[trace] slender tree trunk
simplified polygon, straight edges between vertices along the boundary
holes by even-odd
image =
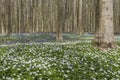
[[[78,14],[78,10],[77,12],[78,6],[78,0],[74,0],[74,20],[73,18],[74,22],[74,29],[73,27],[74,31],[72,32],[77,33],[77,29],[78,23],[77,24]]]
[[[100,12],[99,10],[100,14],[99,23],[98,31],[97,29],[95,37],[94,41],[95,45],[101,48],[113,48],[114,46],[114,34],[113,19],[113,0],[99,0],[99,4],[100,10],[99,8]]]
[[[78,20],[79,22],[78,23],[77,34],[82,34],[83,32],[82,19],[82,15],[83,9],[82,11],[83,6],[82,8],[83,1],[82,0],[78,0],[79,7],[78,8],[79,12],[78,10]]]
[[[12,31],[11,22],[11,0],[9,0],[8,5],[7,3],[8,7],[8,25],[7,32],[6,36],[9,36],[10,35]]]
[[[63,14],[64,10],[64,5],[63,7],[64,3],[63,5],[64,0],[57,0],[58,8],[57,7],[58,13],[58,18],[57,16],[58,20],[58,25],[56,29],[56,40],[60,42],[63,41],[63,36],[62,35],[63,31],[61,30],[63,30],[64,22],[63,23],[64,19],[63,21],[64,17],[64,12]]]

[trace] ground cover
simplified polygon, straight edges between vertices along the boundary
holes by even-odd
[[[89,37],[90,38],[84,42],[84,39],[88,37],[86,37],[87,35],[82,36],[83,40],[79,42],[72,44],[74,35],[73,33],[71,37],[71,35],[65,35],[66,42],[60,43],[48,42],[36,44],[35,43],[29,44],[18,44],[10,46],[12,44],[5,44],[8,46],[2,46],[2,42],[0,48],[0,76],[1,80],[119,80],[120,78],[120,50],[118,49],[111,50],[107,52],[96,49],[90,42],[93,37],[94,36]],[[118,41],[116,44],[120,45],[120,44]],[[67,45],[62,43],[66,43],[67,41]],[[34,38],[33,37],[34,40],[33,41],[36,39]],[[69,42],[67,40],[68,38]],[[8,41],[3,41],[6,42]]]

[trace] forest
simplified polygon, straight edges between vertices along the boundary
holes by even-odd
[[[120,22],[120,0],[0,0],[0,80],[120,80]]]
[[[45,32],[56,32],[56,29],[55,29],[58,24],[57,15],[58,17],[58,7],[57,9],[58,0],[0,0],[0,33],[2,33],[3,34],[8,32],[8,30],[11,30],[12,33],[28,33]],[[64,23],[63,30],[65,32],[76,32],[76,29],[78,26],[82,24],[83,31],[85,32],[94,33],[98,23],[99,12],[98,7],[98,0],[64,0],[63,2],[59,2],[64,6],[61,6],[63,10],[62,11],[64,15],[60,15],[64,17],[63,18]],[[120,33],[120,8],[120,0],[113,0],[114,2],[114,23],[115,33]],[[82,20],[79,19],[82,18]],[[81,24],[80,23],[81,21]]]

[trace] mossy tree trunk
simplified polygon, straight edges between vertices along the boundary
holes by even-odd
[[[113,0],[99,0],[99,4],[100,10],[99,8],[100,12],[99,10],[100,14],[99,21],[99,26],[96,32],[95,39],[94,40],[95,46],[102,48],[113,48],[114,46],[114,28],[113,24],[114,26],[113,21]]]

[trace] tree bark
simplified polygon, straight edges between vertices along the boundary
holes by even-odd
[[[9,0],[8,5],[8,25],[7,32],[6,36],[8,36],[12,33],[11,20],[11,0]]]
[[[79,7],[78,8],[79,12],[78,10],[78,23],[77,34],[82,34],[83,32],[82,19],[82,13],[83,9],[82,11],[83,5],[82,6],[83,2],[82,0],[78,0]]]
[[[64,12],[63,14],[64,10],[64,3],[63,5],[64,0],[57,0],[58,7],[57,5],[58,9],[57,8],[58,12],[57,11],[58,15],[58,18],[57,16],[58,21],[58,25],[56,29],[56,41],[60,41],[59,42],[63,41],[63,36],[62,35],[63,31],[61,30],[63,30],[64,22],[63,23],[64,19]]]
[[[98,30],[97,28],[96,34],[94,40],[95,46],[102,48],[113,48],[114,46],[114,40],[115,42],[114,37],[114,32],[113,17],[113,0],[99,0],[99,4],[100,10],[99,8],[100,12],[99,10],[100,13],[99,24]]]

